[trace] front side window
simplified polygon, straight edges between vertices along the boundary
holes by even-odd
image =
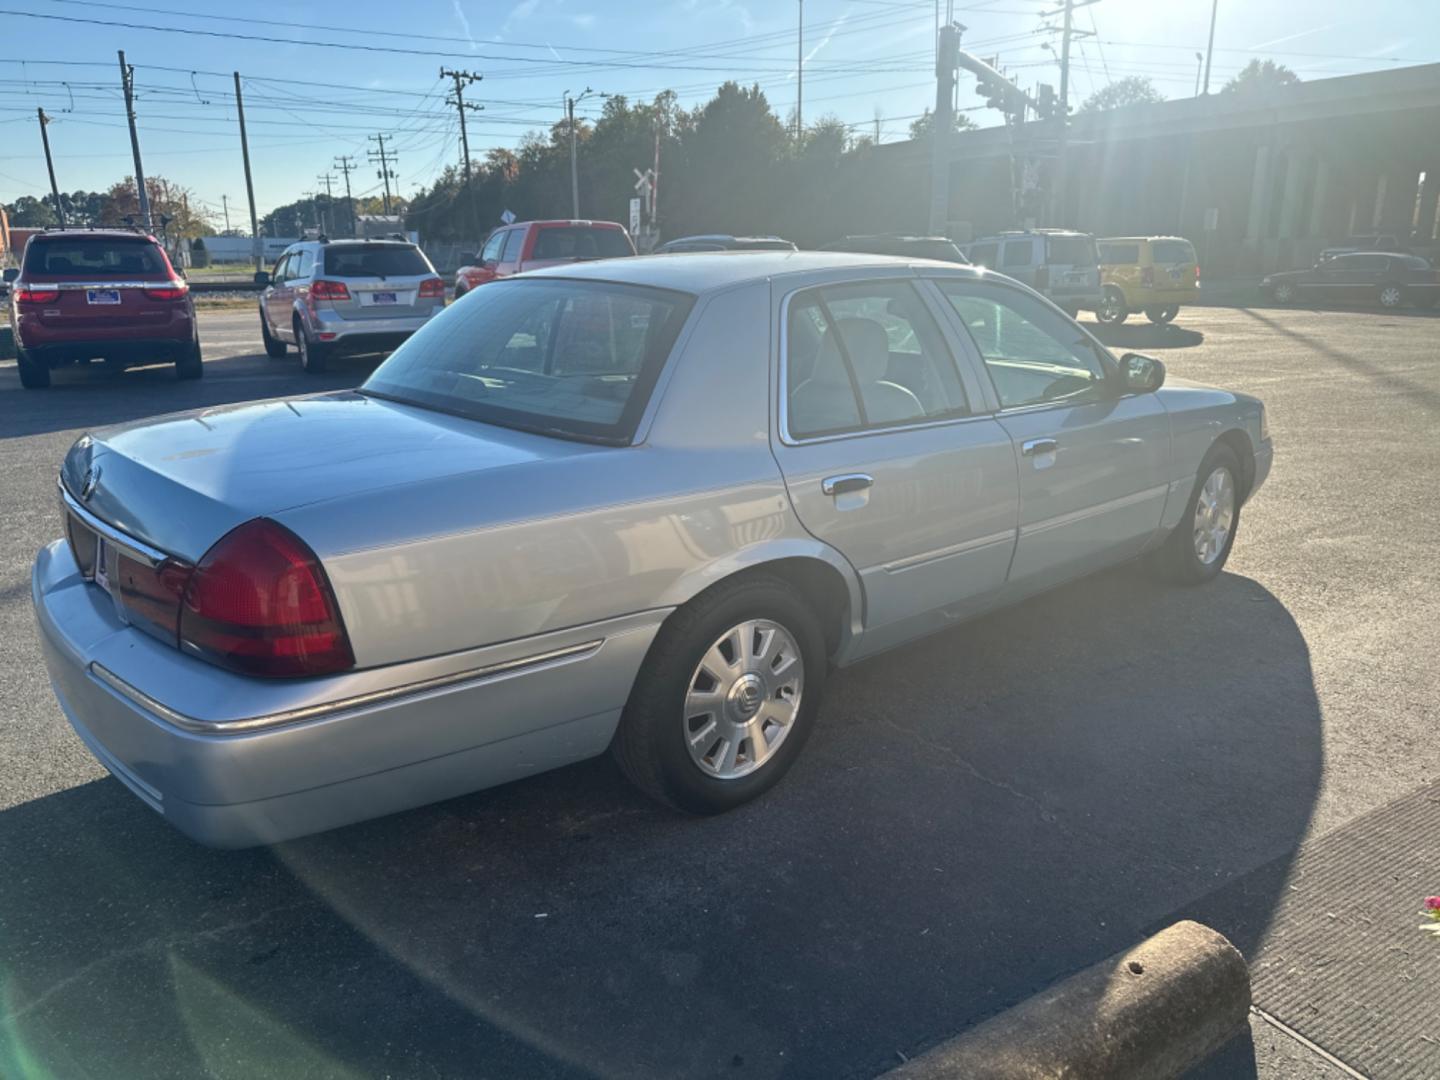
[[[495,233],[487,239],[479,258],[482,263],[494,263],[499,261],[507,233],[503,231]]]
[[[786,358],[787,431],[792,437],[802,438],[966,415],[967,408],[957,369],[939,331],[916,290],[908,282],[877,282],[812,289],[795,295],[790,304],[787,325]]]
[[[598,282],[517,278],[488,285],[427,323],[384,362],[361,388],[364,392],[502,425],[562,436],[618,443],[629,442],[667,355],[694,300],[691,296],[670,291]]]
[[[1073,323],[1033,297],[1013,289],[967,282],[943,281],[937,282],[973,338],[1004,409],[1047,403],[1077,403],[1104,397],[1105,367],[1099,351]]]

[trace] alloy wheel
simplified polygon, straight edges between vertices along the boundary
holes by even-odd
[[[798,715],[804,683],[804,659],[795,637],[781,624],[767,619],[751,619],[730,628],[706,650],[687,684],[683,720],[685,741],[692,761],[705,775],[722,780],[737,779],[754,772],[774,756],[793,728]]]
[[[1379,299],[1382,306],[1388,308],[1394,308],[1400,306],[1402,295],[1400,287],[1393,285],[1382,288]]]
[[[1229,467],[1219,466],[1212,471],[1202,486],[1196,504],[1193,526],[1194,547],[1197,558],[1205,566],[1212,565],[1224,551],[1233,526],[1235,514],[1235,485]]]

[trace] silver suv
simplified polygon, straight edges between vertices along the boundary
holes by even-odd
[[[1060,229],[1036,229],[1006,232],[975,241],[966,250],[971,263],[996,270],[1039,291],[1073,317],[1081,310],[1097,310],[1102,298],[1098,249],[1092,234]]]
[[[396,347],[445,307],[445,285],[426,256],[414,244],[401,240],[320,240],[293,243],[278,259],[260,298],[261,328],[266,353],[273,358],[284,357],[288,345],[296,345],[304,371],[323,373],[330,357],[340,351],[353,353],[387,351]]]

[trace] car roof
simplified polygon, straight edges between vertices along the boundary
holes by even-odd
[[[94,229],[62,229],[48,230],[33,234],[30,239],[36,241],[71,239],[125,239],[158,243],[157,239],[153,235],[131,229],[117,228],[111,229],[98,228]]]
[[[776,276],[828,270],[891,269],[912,266],[940,269],[953,273],[967,268],[938,260],[844,252],[812,251],[726,251],[691,253],[663,253],[644,257],[598,260],[527,272],[524,277],[556,277],[625,283],[703,294],[746,283],[763,281]]]
[[[551,227],[558,226],[581,227],[590,227],[623,230],[623,226],[617,222],[586,219],[538,219],[532,220],[511,222],[509,226],[503,225],[496,228],[505,228],[529,225]]]
[[[1152,235],[1150,236],[1118,236],[1097,238],[1097,242],[1149,242],[1161,240],[1190,242],[1187,238],[1169,235]]]

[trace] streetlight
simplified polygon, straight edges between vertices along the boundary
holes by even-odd
[[[587,87],[578,97],[571,97],[569,91],[565,92],[563,99],[569,127],[570,153],[572,188],[572,219],[578,219],[580,215],[579,202],[575,106],[589,97],[594,96],[604,99],[608,98],[610,94],[594,92],[591,88]]]
[[[1200,96],[1200,86],[1204,55],[1202,52],[1198,51],[1194,54],[1197,60],[1197,71],[1195,89],[1195,97]]]

